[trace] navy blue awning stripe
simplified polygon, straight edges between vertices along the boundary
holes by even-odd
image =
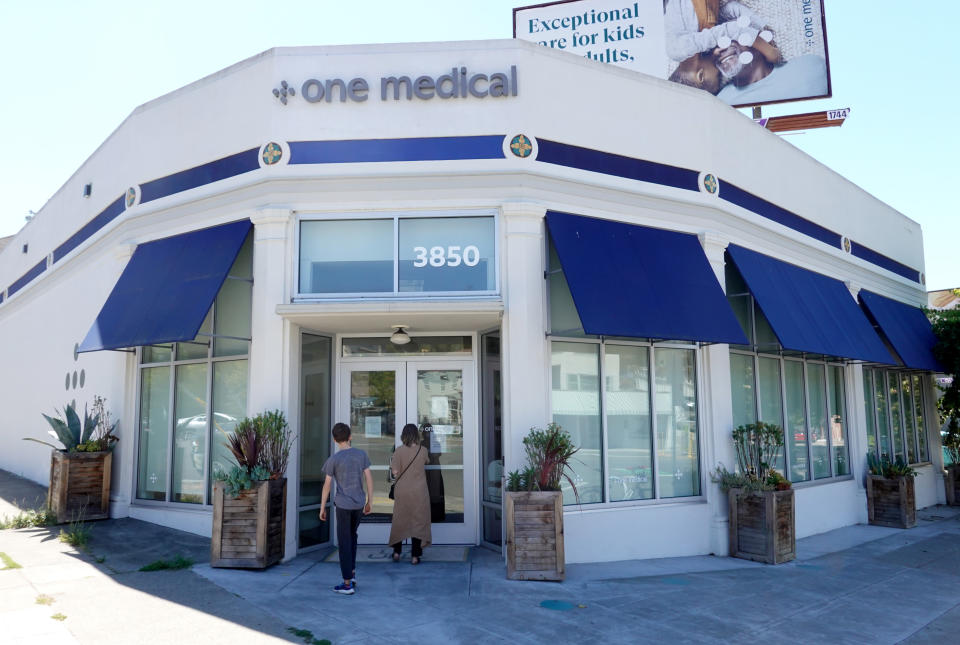
[[[931,323],[922,309],[868,291],[860,290],[858,297],[867,314],[877,325],[905,366],[914,369],[942,372],[944,368],[934,356],[933,349],[937,343],[937,339],[932,329]]]
[[[693,191],[699,191],[698,179],[699,175],[697,171],[649,161],[556,142],[543,139],[537,139],[538,149],[537,160],[542,162],[673,187]]]
[[[290,164],[315,164],[381,162],[493,159],[504,159],[503,147],[504,135],[485,135],[481,136],[442,137],[354,140],[313,141],[290,142]]]
[[[742,207],[758,215],[825,243],[836,248],[841,248],[842,239],[841,235],[801,217],[792,212],[763,199],[728,182],[722,180],[720,192],[720,198],[731,203]]]
[[[589,334],[643,338],[745,344],[747,340],[695,235],[557,212],[547,211],[546,222],[585,332]]]
[[[57,262],[119,215],[124,212],[124,195],[114,201],[67,240],[54,250],[53,262]]]
[[[743,278],[782,346],[788,350],[887,364],[897,364],[843,282],[735,245],[729,245],[727,251]]]
[[[47,267],[47,261],[46,258],[39,262],[9,286],[7,290],[8,297],[14,295],[31,281],[37,277],[45,271]]]
[[[192,340],[196,335],[202,323],[253,225],[248,219],[141,244],[138,246],[79,348],[83,352]]]
[[[246,173],[259,168],[259,149],[254,148],[160,178],[142,184],[140,203],[146,203],[173,194]]]
[[[853,241],[851,244],[851,253],[855,256],[867,261],[871,263],[915,282],[920,282],[920,272],[898,262],[866,247]]]

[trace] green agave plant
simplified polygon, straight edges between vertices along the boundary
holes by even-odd
[[[72,401],[66,405],[58,418],[42,414],[52,428],[48,433],[62,444],[62,448],[43,440],[32,438],[23,438],[27,440],[37,442],[65,452],[75,452],[78,445],[83,444],[90,440],[99,422],[99,415],[91,415],[85,407],[82,423],[76,408],[76,402]]]

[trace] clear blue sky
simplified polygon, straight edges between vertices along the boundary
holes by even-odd
[[[512,37],[512,7],[535,3],[498,0],[325,0],[297,1],[201,0],[131,1],[0,0],[0,24],[5,28],[0,47],[0,123],[5,152],[0,158],[4,208],[0,208],[0,237],[18,232],[30,210],[38,210],[136,106],[273,46],[319,45],[505,38]],[[960,287],[960,262],[957,258],[960,227],[954,204],[960,135],[956,126],[957,84],[951,47],[956,47],[955,2],[932,0],[917,4],[879,0],[824,0],[835,98],[763,108],[766,116],[844,107],[853,109],[844,127],[790,135],[786,139],[922,225],[925,242],[927,284],[930,289]]]

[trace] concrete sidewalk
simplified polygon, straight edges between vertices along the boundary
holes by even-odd
[[[288,631],[293,628],[336,643],[569,643],[601,640],[617,643],[953,643],[960,629],[960,508],[935,507],[921,512],[920,527],[907,531],[866,526],[850,527],[798,541],[798,561],[776,567],[710,556],[569,566],[566,583],[507,582],[501,556],[478,547],[470,550],[466,561],[397,564],[374,559],[358,563],[358,594],[347,597],[330,592],[340,573],[336,562],[324,562],[331,550],[314,551],[262,572],[209,568],[209,540],[127,518],[91,523],[92,538],[86,550],[75,550],[55,540],[60,528],[0,531],[0,550],[23,568],[0,570],[0,641],[15,643],[254,643],[305,642]],[[142,565],[180,555],[198,563],[185,571],[139,572]],[[9,482],[0,470],[0,500],[9,500]],[[51,605],[36,604],[37,598],[53,600]]]

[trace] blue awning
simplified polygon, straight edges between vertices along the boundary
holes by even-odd
[[[727,251],[784,349],[885,364],[896,364],[894,360],[843,282],[735,245],[729,245]]]
[[[546,221],[585,333],[599,335],[743,344],[747,340],[705,256],[698,238],[694,235],[551,211],[546,214]]]
[[[81,345],[78,351],[85,352],[191,340],[195,337],[252,226],[249,219],[141,244],[138,246]]]
[[[933,349],[937,342],[930,321],[920,308],[905,304],[861,289],[859,293],[859,300],[869,316],[878,326],[903,363],[908,368],[940,372],[944,369],[934,356]]]

